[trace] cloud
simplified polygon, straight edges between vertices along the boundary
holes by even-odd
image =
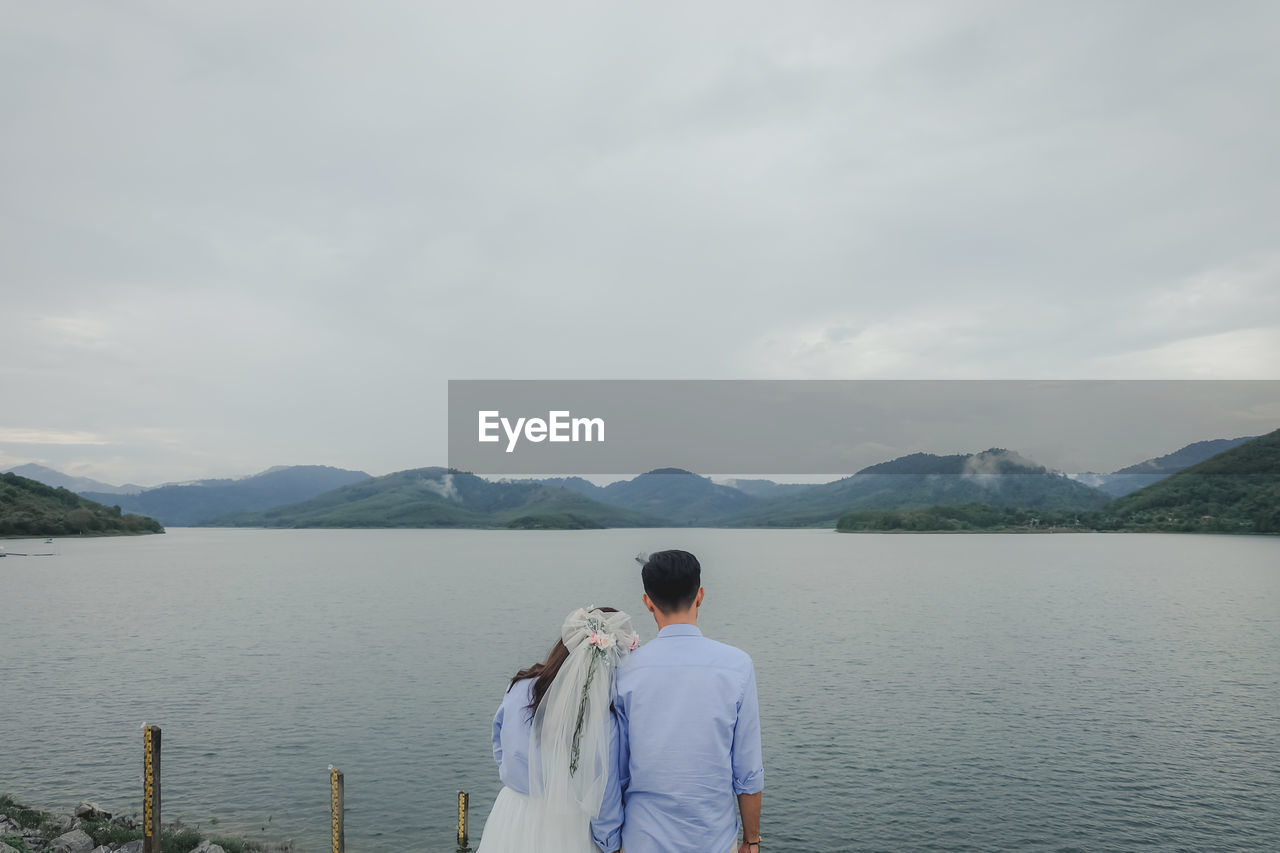
[[[83,431],[65,431],[53,429],[0,427],[0,444],[49,445],[108,445],[109,441],[95,433]]]
[[[1272,363],[1280,320],[1274,241],[1280,118],[1271,84],[1280,65],[1272,43],[1280,12],[1274,5],[949,3],[851,4],[735,2],[643,7],[581,3],[430,6],[227,2],[206,6],[142,3],[11,4],[0,39],[0,104],[8,118],[0,143],[0,279],[6,283],[0,371],[6,406],[33,406],[49,429],[124,437],[142,426],[182,438],[167,443],[127,442],[139,472],[169,479],[241,474],[292,459],[384,472],[444,461],[444,387],[447,378],[996,377],[1258,376]]]
[[[1037,463],[1024,457],[1016,452],[1003,450],[984,451],[970,455],[964,462],[961,473],[963,477],[974,480],[985,487],[997,486],[1002,482],[1000,478],[1010,465],[1026,467],[1039,467]]]
[[[1094,368],[1096,372],[1114,376],[1123,374],[1133,378],[1248,379],[1276,379],[1280,356],[1280,325],[1270,327],[1247,329],[1185,338],[1143,349],[1097,359]]]
[[[437,479],[424,477],[420,480],[421,484],[429,490],[448,500],[459,501],[460,497],[453,480],[453,475],[450,473],[446,473]]]

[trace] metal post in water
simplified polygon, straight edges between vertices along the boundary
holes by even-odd
[[[143,812],[144,822],[143,853],[161,853],[161,728],[157,726],[144,726],[144,805]]]
[[[344,803],[344,775],[338,770],[330,765],[331,797],[331,809],[332,853],[345,853]]]
[[[468,821],[469,793],[462,791],[458,791],[458,824],[457,839],[459,847],[466,847],[468,840]]]

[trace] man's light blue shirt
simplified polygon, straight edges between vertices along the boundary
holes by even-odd
[[[734,847],[739,828],[737,795],[762,792],[764,780],[757,692],[753,663],[745,651],[705,638],[695,625],[677,624],[661,629],[657,638],[631,654],[618,671],[615,707],[619,725],[619,776],[623,790],[622,843],[628,853],[721,853]],[[612,816],[601,813],[599,821],[607,826]]]

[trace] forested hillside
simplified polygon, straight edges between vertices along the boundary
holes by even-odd
[[[38,537],[151,533],[163,533],[163,527],[154,519],[139,515],[123,513],[119,506],[108,506],[86,499],[64,488],[57,488],[11,473],[0,474],[0,536],[15,537]]]

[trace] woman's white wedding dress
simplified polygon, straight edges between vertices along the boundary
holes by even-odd
[[[519,793],[505,786],[499,792],[483,830],[483,835],[477,853],[591,853],[601,853],[592,838],[588,817],[578,809],[571,813],[547,808],[546,800]]]

